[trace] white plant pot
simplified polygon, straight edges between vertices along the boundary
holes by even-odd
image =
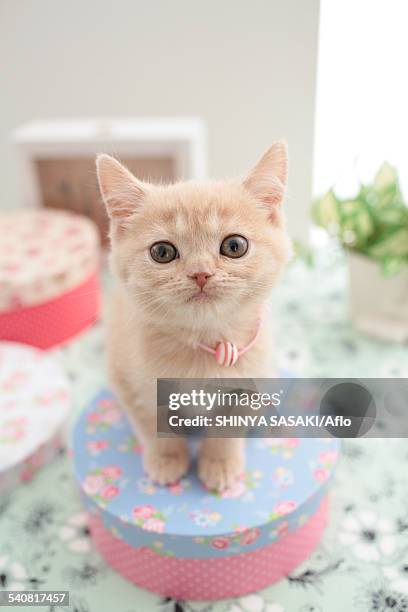
[[[408,267],[393,277],[385,277],[382,272],[378,263],[361,254],[348,250],[347,255],[349,274],[349,291],[352,322],[356,329],[361,332],[382,340],[398,342],[408,342]]]

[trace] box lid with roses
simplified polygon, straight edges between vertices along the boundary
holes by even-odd
[[[114,535],[136,548],[148,547],[163,555],[200,558],[228,555],[255,550],[304,525],[317,509],[325,494],[338,458],[339,441],[332,439],[247,439],[247,467],[234,486],[220,494],[208,491],[197,478],[194,462],[191,471],[177,483],[165,487],[156,485],[144,474],[141,455],[144,450],[135,438],[126,416],[109,392],[102,392],[82,414],[75,428],[73,440],[74,469],[86,507],[93,513],[100,515],[106,528]]]

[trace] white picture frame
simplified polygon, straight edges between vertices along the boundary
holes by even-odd
[[[200,118],[130,118],[104,118],[31,121],[12,131],[11,136],[16,152],[21,204],[26,207],[36,207],[41,205],[42,200],[38,174],[36,168],[36,160],[41,159],[84,157],[101,153],[108,153],[119,158],[127,156],[140,156],[159,157],[164,155],[171,156],[175,161],[176,179],[204,180],[207,176],[207,136],[205,123]]]

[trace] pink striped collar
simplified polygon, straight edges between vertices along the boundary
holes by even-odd
[[[248,344],[241,348],[237,348],[236,345],[228,341],[219,342],[214,349],[213,348],[203,343],[197,343],[196,347],[214,355],[217,362],[224,367],[229,367],[234,366],[238,359],[253,347],[258,338],[262,322],[261,316],[257,321],[254,335]]]

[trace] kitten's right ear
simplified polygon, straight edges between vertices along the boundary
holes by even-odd
[[[142,182],[137,179],[134,175],[115,159],[105,154],[97,156],[96,162],[97,174],[100,191],[108,213],[109,217],[113,220],[120,222],[125,220],[133,214],[137,208],[142,202],[146,194],[147,186]]]
[[[287,181],[287,167],[288,161],[287,146],[284,141],[278,141],[269,148],[244,180],[244,185],[252,195],[269,208],[274,215],[275,209],[279,207],[283,199]]]

